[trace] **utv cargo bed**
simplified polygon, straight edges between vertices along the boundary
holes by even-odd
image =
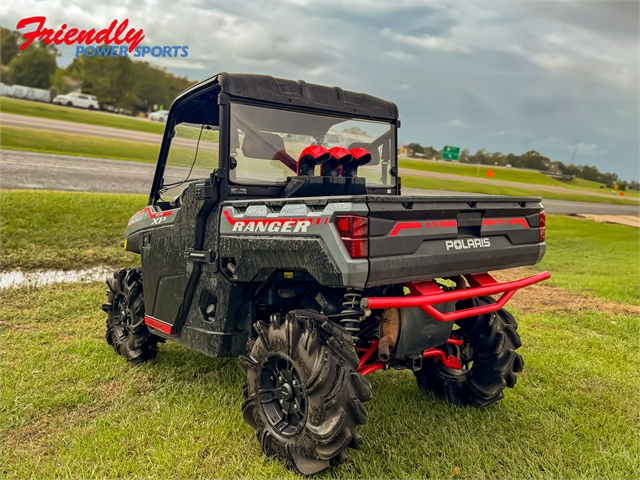
[[[317,280],[323,284],[335,284],[334,273],[340,273],[344,286],[367,287],[415,281],[536,264],[545,253],[544,226],[539,223],[543,207],[539,197],[501,197],[497,196],[459,197],[436,197],[363,195],[354,196],[229,201],[222,203],[221,234],[221,256],[231,257],[241,281],[256,281],[279,267],[278,259],[271,265],[265,264],[266,242],[274,238],[285,240],[293,256],[299,257],[295,266],[312,274],[319,271]],[[355,234],[340,231],[339,218],[366,217],[366,233]]]

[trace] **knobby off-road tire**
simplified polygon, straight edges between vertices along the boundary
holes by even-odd
[[[111,276],[107,277],[106,282],[108,286],[107,295],[107,301],[101,306],[108,316],[106,322],[107,329],[106,340],[115,349],[117,353],[125,357],[129,362],[138,363],[150,360],[156,357],[158,353],[157,343],[162,339],[150,333],[144,321],[144,309],[142,279],[139,269],[128,268],[118,270]]]
[[[356,430],[357,425],[366,423],[367,413],[363,405],[372,395],[370,383],[356,370],[359,361],[350,336],[342,327],[330,322],[322,315],[313,311],[297,310],[288,313],[284,320],[275,315],[268,324],[259,320],[254,326],[258,335],[248,354],[240,357],[239,363],[248,380],[243,386],[245,400],[242,407],[244,419],[254,428],[263,451],[268,456],[275,456],[299,473],[310,476],[329,467],[332,459],[347,461],[346,448],[360,449],[363,440]]]
[[[495,312],[455,321],[459,328],[453,330],[453,334],[463,339],[464,343],[461,347],[449,344],[441,347],[447,355],[455,354],[464,366],[462,370],[450,369],[431,359],[424,359],[422,369],[415,373],[419,387],[424,391],[432,391],[458,406],[468,406],[485,407],[504,398],[503,388],[513,388],[517,380],[517,373],[523,370],[524,362],[522,356],[514,351],[521,346],[521,340],[517,332],[517,322],[506,310],[501,309]],[[457,309],[467,308],[495,303],[493,298],[487,296],[458,302]]]

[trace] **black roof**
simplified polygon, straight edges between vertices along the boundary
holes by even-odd
[[[219,84],[221,91],[233,97],[322,110],[362,117],[369,117],[388,120],[394,120],[398,118],[398,109],[394,103],[366,94],[347,91],[337,87],[331,87],[298,81],[276,78],[267,75],[247,74],[232,74],[223,72],[191,87],[180,96],[209,87],[213,84]]]

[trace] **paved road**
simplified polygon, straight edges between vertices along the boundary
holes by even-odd
[[[148,194],[155,169],[155,164],[71,156],[0,150],[0,188],[9,189],[42,189],[80,191]],[[631,205],[616,205],[554,200],[543,200],[548,213],[570,214],[583,213],[619,215],[640,215],[639,207]],[[402,192],[406,195],[455,196],[479,195],[468,193],[404,188]],[[172,167],[171,176],[180,176],[189,170],[183,167]],[[206,172],[194,171],[194,177],[206,177]]]
[[[13,114],[1,113],[0,118],[0,124],[20,127],[94,136],[147,143],[159,146],[162,140],[162,135],[86,124]],[[464,181],[518,188],[526,188],[538,191],[542,197],[545,191],[567,194],[572,193],[610,198],[610,194],[597,192],[581,191],[566,188],[543,185],[531,185],[508,181],[494,180],[482,177],[475,178],[445,173],[429,172],[400,168],[401,175],[409,175],[434,179],[439,179],[443,181]],[[194,149],[197,142],[194,140],[175,137],[171,144],[186,148]],[[213,150],[217,149],[217,144],[210,142],[201,142],[200,149]]]

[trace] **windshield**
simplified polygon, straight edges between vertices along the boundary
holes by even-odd
[[[232,103],[231,108],[230,149],[231,163],[230,180],[237,183],[252,184],[270,184],[288,181],[287,177],[295,176],[298,157],[304,148],[311,145],[321,145],[327,148],[338,146],[350,149],[358,147],[371,151],[372,159],[370,163],[358,169],[358,176],[366,178],[368,186],[395,186],[395,178],[390,173],[390,169],[395,166],[395,130],[392,124],[381,122],[314,114],[303,113]],[[320,168],[316,167],[316,176]]]
[[[163,183],[159,193],[163,201],[170,201],[187,187],[189,183],[197,179],[207,179],[213,170],[218,167],[218,140],[219,136],[218,127],[204,124],[180,123],[175,127],[164,171]]]

